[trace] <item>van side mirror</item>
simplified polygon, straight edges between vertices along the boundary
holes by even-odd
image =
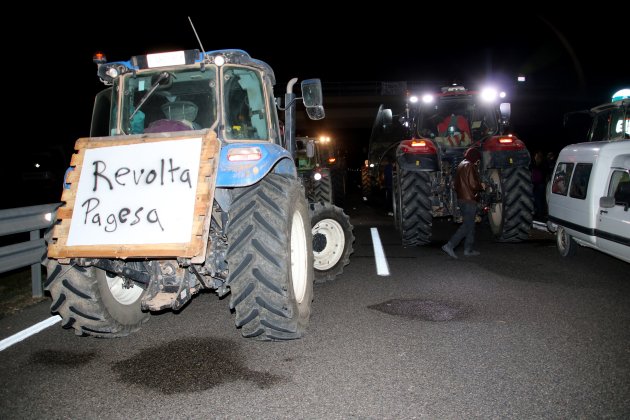
[[[600,207],[605,208],[613,208],[615,205],[615,198],[613,197],[602,196],[604,197],[600,197],[600,204],[599,202]]]
[[[301,82],[301,86],[303,102],[305,106],[307,114],[311,120],[319,120],[325,118],[325,113],[323,105],[323,97],[321,83],[320,79],[308,79]]]

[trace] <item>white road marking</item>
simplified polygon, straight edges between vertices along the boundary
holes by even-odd
[[[380,276],[389,276],[390,274],[387,261],[385,255],[380,238],[377,228],[371,228],[371,233],[374,251],[375,260],[377,269],[377,274]]]
[[[7,338],[0,341],[0,352],[11,346],[61,321],[62,318],[58,315],[55,315],[30,327],[15,334]]]

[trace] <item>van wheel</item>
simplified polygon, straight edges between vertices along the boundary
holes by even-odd
[[[577,250],[577,244],[575,241],[567,232],[563,227],[559,226],[557,230],[556,236],[557,246],[559,252],[562,257],[567,257],[575,255]]]

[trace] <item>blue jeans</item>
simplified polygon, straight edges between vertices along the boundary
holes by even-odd
[[[477,204],[472,202],[457,200],[462,213],[463,220],[462,224],[448,242],[450,246],[454,249],[458,246],[461,241],[465,238],[464,247],[466,251],[473,251],[475,228],[475,219],[477,208]]]

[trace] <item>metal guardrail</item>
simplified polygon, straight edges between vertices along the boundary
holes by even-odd
[[[41,230],[51,227],[56,217],[56,210],[62,203],[48,204],[0,210],[0,236],[29,232],[30,236],[29,241],[8,245],[0,247],[0,273],[31,265],[32,289],[33,297],[43,297],[41,270],[41,264],[44,260],[47,248],[45,241],[41,236]]]

